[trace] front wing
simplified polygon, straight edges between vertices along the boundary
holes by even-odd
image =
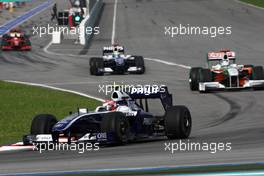
[[[31,46],[29,45],[16,46],[8,45],[2,45],[1,48],[3,50],[22,50],[20,51],[27,50],[31,50]]]
[[[142,69],[143,68],[135,67],[129,67],[127,70],[127,72],[131,73],[141,71]],[[105,67],[102,71],[105,73],[112,73],[115,71],[113,69],[109,67]]]
[[[29,145],[45,143],[50,143],[54,142],[63,143],[94,143],[107,144],[114,143],[116,142],[116,138],[114,133],[108,132],[110,133],[103,132],[105,133],[88,133],[78,139],[77,139],[73,137],[59,137],[57,142],[54,140],[52,134],[46,134],[30,135],[26,135],[23,137],[23,141],[24,145]]]
[[[217,90],[221,90],[234,89],[245,89],[249,88],[264,89],[264,80],[250,80],[246,82],[243,86],[233,87],[227,87],[224,85],[218,82],[200,82],[199,85],[199,91],[202,92]]]

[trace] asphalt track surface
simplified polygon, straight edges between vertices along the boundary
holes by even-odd
[[[196,92],[190,92],[188,85],[188,69],[151,61],[146,61],[146,75],[108,75],[101,77],[89,76],[89,56],[67,56],[47,54],[42,50],[50,41],[49,37],[41,38],[34,36],[33,41],[33,52],[0,52],[0,79],[7,80],[13,80],[43,83],[82,92],[103,98],[108,97],[98,92],[98,84],[108,84],[114,81],[129,84],[135,83],[148,84],[166,84],[173,95],[175,104],[187,105],[190,109],[193,120],[193,128],[190,141],[211,142],[232,142],[232,150],[228,152],[218,152],[214,154],[208,152],[194,151],[184,152],[178,151],[172,154],[164,150],[164,142],[180,142],[176,141],[167,141],[163,139],[136,143],[123,146],[101,148],[100,151],[86,152],[82,154],[69,151],[51,151],[40,154],[32,151],[0,153],[0,173],[53,171],[68,170],[144,167],[158,166],[187,165],[247,162],[264,162],[263,142],[264,124],[263,118],[264,110],[263,100],[264,96],[263,91],[253,91],[223,92],[211,94],[200,94]],[[264,65],[263,57],[264,27],[263,19],[264,11],[228,0],[119,0],[117,8],[116,35],[116,41],[127,48],[127,53],[134,53],[149,58],[155,58],[167,61],[190,66],[203,66],[205,62],[205,55],[207,51],[222,48],[231,48],[239,54],[239,63],[246,64]],[[164,35],[164,26],[177,26],[181,23],[203,26],[232,26],[232,35],[213,38],[198,36],[188,36],[171,38]],[[100,35],[95,36],[87,53],[93,55],[100,55],[102,46],[109,45],[111,41],[114,1],[108,0],[105,5],[99,25],[101,29]],[[45,25],[49,20],[44,12],[31,19],[31,22]],[[73,53],[67,45],[61,53]],[[160,108],[155,105],[152,109],[156,110]]]

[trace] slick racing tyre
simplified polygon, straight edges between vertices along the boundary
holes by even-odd
[[[253,66],[252,73],[252,79],[255,80],[264,80],[264,74],[263,67],[261,66],[255,66],[254,68]],[[264,87],[262,86],[258,86],[253,88],[255,90],[264,90]]]
[[[169,108],[168,108],[165,114],[165,128],[166,136],[170,139],[184,139],[188,138],[191,132],[192,124],[191,114],[190,113],[187,107],[183,106],[173,106]]]
[[[103,58],[91,58],[90,61],[90,74],[92,75],[101,76],[105,73],[102,71],[100,71],[104,69],[104,63]]]
[[[51,134],[52,130],[52,127],[57,123],[57,119],[53,115],[47,114],[42,114],[35,116],[32,122],[31,127],[31,133],[32,135],[43,134]]]
[[[95,75],[95,67],[94,69],[95,65],[95,60],[98,58],[90,58],[89,64],[90,68],[90,73],[91,75]]]
[[[4,35],[3,36],[1,42],[1,46],[0,44],[1,50],[4,46],[8,46],[8,42],[6,40],[8,39],[8,35],[6,34]]]
[[[135,65],[136,67],[142,69],[136,72],[138,74],[144,74],[145,73],[145,69],[144,58],[141,56],[135,56]]]
[[[25,45],[27,46],[31,46],[31,44],[30,40],[26,38],[25,41]],[[27,49],[29,51],[32,49]]]
[[[210,69],[203,69],[200,71],[199,78],[200,82],[202,83],[207,82],[211,82],[213,81],[213,77],[212,73]],[[209,91],[205,90],[201,91],[200,89],[200,93],[206,93]]]
[[[203,68],[197,67],[193,67],[195,68],[191,68],[189,75],[189,78],[190,90],[195,91],[199,89],[199,85],[200,79],[199,80],[200,73],[202,69]]]
[[[212,73],[210,69],[202,69],[200,72],[200,82],[212,82]]]
[[[103,118],[101,124],[101,132],[108,132],[106,133],[113,132],[115,135],[115,141],[112,142],[119,145],[127,143],[129,138],[130,128],[128,120],[122,112],[113,112],[111,113],[102,114]]]
[[[263,80],[264,78],[264,74],[263,67],[261,66],[255,66],[254,68],[253,66],[252,72],[252,76],[253,80]]]

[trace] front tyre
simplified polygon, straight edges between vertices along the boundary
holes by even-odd
[[[101,124],[101,132],[108,132],[106,133],[113,132],[115,135],[115,139],[114,143],[118,144],[119,145],[127,143],[129,138],[130,131],[130,126],[128,120],[125,115],[121,112],[114,112],[110,113],[102,114],[103,118]]]
[[[165,128],[166,136],[170,139],[184,139],[188,138],[191,132],[192,125],[192,121],[190,112],[187,107],[183,106],[172,106],[166,110],[165,117]]]
[[[93,75],[100,76],[104,75],[104,62],[103,58],[91,58],[90,61],[89,66],[90,64],[90,74]]]
[[[199,76],[199,77],[201,83],[208,82],[212,82],[213,80],[213,75],[210,69],[201,69]],[[209,92],[205,89],[206,90],[200,90],[200,93],[205,93]]]
[[[195,91],[197,91],[199,88],[199,81],[200,83],[199,78],[200,73],[202,69],[203,68],[197,67],[193,67],[195,68],[191,68],[189,75],[189,80],[190,90]]]
[[[139,70],[135,73],[140,74],[144,74],[145,72],[145,67],[144,58],[141,56],[135,56],[135,65]]]
[[[31,128],[31,133],[32,135],[43,134],[51,134],[52,132],[52,128],[57,122],[57,120],[55,116],[48,114],[42,114],[35,116],[32,121]]]

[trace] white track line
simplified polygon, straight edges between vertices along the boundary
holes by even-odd
[[[115,0],[114,9],[113,21],[112,32],[112,36],[111,43],[112,45],[115,44],[115,37],[116,23],[117,5],[118,0]]]
[[[18,146],[14,146],[10,145],[12,146],[1,146],[0,148],[0,152],[4,152],[15,151],[30,151],[34,149],[34,146],[22,146],[24,145]]]
[[[56,87],[43,84],[34,83],[28,82],[17,81],[9,80],[5,80],[6,82],[15,83],[27,85],[40,87],[47,88],[60,91],[65,92],[71,93],[81,96],[97,100],[98,101],[103,102],[106,100],[96,97],[83,93],[71,90],[60,88]]]
[[[191,66],[184,65],[182,64],[178,64],[173,62],[165,61],[160,59],[152,58],[143,58],[146,60],[152,61],[160,63],[167,65],[176,66],[186,69],[191,69]]]
[[[52,44],[52,39],[43,49],[44,52],[51,55],[55,55],[58,53],[55,53],[48,51],[48,49]]]
[[[77,85],[92,84],[98,84],[101,82],[97,81],[88,81],[86,82],[53,82],[47,83],[49,82],[43,83],[43,84],[51,86],[67,85]]]
[[[77,57],[87,58],[90,57],[97,57],[97,55],[88,55],[90,56],[86,55],[78,55],[70,54],[56,53],[48,50],[51,45],[52,45],[52,41],[50,41],[43,49],[43,50],[46,54],[58,56],[62,56]]]

